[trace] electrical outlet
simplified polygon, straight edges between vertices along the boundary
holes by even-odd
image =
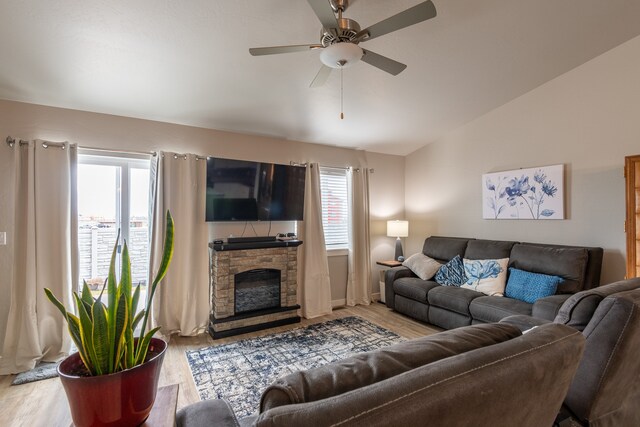
[[[0,245],[6,245],[6,232],[0,232]]]

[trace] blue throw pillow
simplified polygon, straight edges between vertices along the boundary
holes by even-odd
[[[505,292],[505,296],[511,298],[520,300],[529,303],[533,303],[538,299],[549,296],[554,295],[558,285],[564,281],[562,277],[529,272],[513,268],[509,268],[509,276]]]
[[[463,262],[460,256],[456,255],[455,257],[445,264],[440,267],[435,276],[435,281],[439,284],[445,286],[460,286],[468,281],[465,271]]]

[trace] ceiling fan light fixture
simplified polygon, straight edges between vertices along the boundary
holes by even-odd
[[[353,43],[347,42],[340,42],[329,46],[323,49],[320,55],[321,62],[325,65],[332,68],[348,68],[360,60],[363,55],[363,51],[360,47]]]

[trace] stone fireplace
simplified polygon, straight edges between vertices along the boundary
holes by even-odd
[[[297,247],[303,242],[299,241],[272,241],[266,242],[219,244],[210,243],[210,281],[211,307],[209,331],[214,339],[292,323],[301,321],[297,313],[300,307],[297,303]]]

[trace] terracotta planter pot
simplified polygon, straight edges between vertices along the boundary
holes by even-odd
[[[65,390],[71,411],[73,422],[76,427],[95,426],[137,426],[144,422],[151,411],[155,400],[159,376],[167,345],[162,339],[152,338],[149,348],[148,360],[143,364],[130,369],[112,374],[99,376],[78,376],[77,373],[83,364],[77,352],[68,357],[58,366],[57,370]]]

